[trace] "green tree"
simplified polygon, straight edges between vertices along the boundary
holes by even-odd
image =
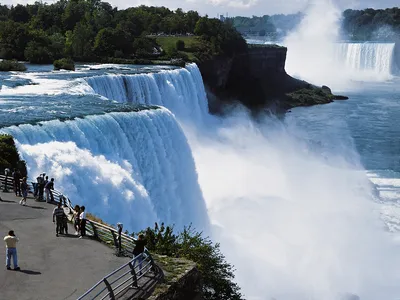
[[[193,261],[197,264],[198,268],[201,273],[203,281],[203,292],[205,300],[238,300],[243,299],[237,284],[233,282],[234,276],[234,267],[226,261],[225,257],[221,252],[219,243],[215,244],[207,237],[203,237],[202,233],[197,232],[189,226],[184,228],[183,231],[177,234],[174,233],[173,227],[156,224],[154,228],[147,228],[144,233],[147,241],[147,248],[151,251],[162,255],[166,255],[174,257],[183,257]]]

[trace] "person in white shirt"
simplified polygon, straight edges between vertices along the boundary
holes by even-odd
[[[86,217],[85,206],[81,206],[80,212],[81,211],[79,219],[80,219],[80,228],[81,234],[79,238],[84,238],[82,237],[86,236]]]
[[[11,270],[11,256],[13,259],[14,270],[20,270],[18,263],[17,252],[16,245],[19,240],[15,235],[13,230],[10,230],[7,236],[3,237],[6,244],[6,264],[7,270]]]

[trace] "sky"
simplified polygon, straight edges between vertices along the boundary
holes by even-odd
[[[227,14],[230,16],[250,16],[255,15],[257,16],[277,14],[281,13],[283,14],[296,13],[305,9],[311,0],[221,0],[127,0],[103,0],[121,9],[124,8],[140,5],[166,6],[172,9],[181,8],[186,11],[189,10],[195,10],[203,15],[216,16],[219,14]],[[337,3],[340,9],[344,10],[348,8],[359,9],[368,8],[383,8],[399,6],[399,0],[331,0]],[[0,0],[1,4],[23,4],[36,2],[34,0]],[[332,1],[330,0],[312,0],[313,2],[318,1]],[[49,0],[42,1],[50,3],[55,1]]]

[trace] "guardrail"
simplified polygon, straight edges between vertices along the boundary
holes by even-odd
[[[150,272],[158,273],[158,269],[155,265],[151,256],[147,251],[141,254],[106,276],[78,299],[78,300],[91,299],[116,299],[127,291],[127,289],[134,287],[138,288],[138,281]]]
[[[152,272],[155,277],[162,278],[162,271],[155,263],[150,253],[145,248],[145,252],[138,256],[106,276],[96,284],[78,299],[114,299],[125,291],[130,288],[138,288],[140,279]],[[86,226],[87,235],[101,242],[115,246],[118,255],[124,254],[131,255],[135,246],[136,239],[109,226],[87,219]],[[68,214],[73,217],[74,212],[73,205],[70,199],[57,190],[52,190],[54,200],[63,202],[64,206],[69,210]],[[13,192],[13,178],[9,176],[0,175],[0,184],[8,188]],[[31,193],[33,190],[32,183],[27,182]]]

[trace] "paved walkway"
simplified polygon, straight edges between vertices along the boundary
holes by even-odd
[[[28,198],[26,207],[18,204],[19,198],[15,197],[13,193],[0,193],[0,197],[4,200],[0,202],[0,236],[2,245],[0,247],[0,259],[3,260],[3,265],[0,269],[0,299],[37,300],[51,300],[76,299],[96,283],[104,276],[128,261],[128,258],[116,257],[112,249],[100,243],[87,239],[79,239],[74,235],[67,237],[55,235],[55,228],[52,222],[52,213],[54,205],[34,201],[32,197]],[[20,241],[17,247],[19,264],[21,271],[8,271],[5,267],[5,246],[2,240],[9,230],[14,230]],[[75,232],[70,225],[69,230],[70,234]]]

